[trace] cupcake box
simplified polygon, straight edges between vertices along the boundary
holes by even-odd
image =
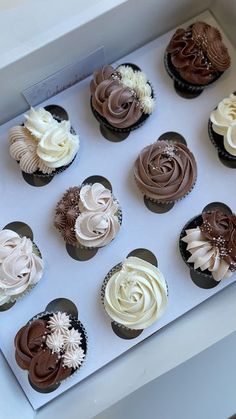
[[[157,101],[156,110],[143,126],[133,132],[128,140],[116,144],[103,140],[98,132],[98,124],[91,112],[90,106],[89,79],[54,97],[53,102],[68,110],[75,131],[79,133],[81,140],[77,166],[73,165],[61,175],[55,176],[54,181],[42,188],[33,188],[22,180],[16,163],[9,155],[7,136],[8,129],[16,123],[21,123],[22,117],[10,122],[0,128],[0,136],[2,147],[0,155],[1,229],[12,221],[16,220],[24,222],[32,228],[37,245],[42,253],[45,264],[45,274],[33,291],[20,300],[8,311],[0,313],[0,339],[2,351],[26,395],[35,409],[45,404],[80,382],[78,389],[83,386],[83,380],[121,355],[120,360],[128,368],[125,352],[136,346],[138,359],[144,367],[149,360],[143,358],[143,351],[138,349],[138,344],[156,332],[155,341],[161,339],[163,331],[158,335],[158,331],[235,281],[234,276],[222,282],[216,287],[209,290],[197,287],[189,278],[189,270],[178,253],[178,241],[180,232],[186,221],[200,212],[209,203],[217,201],[223,202],[235,211],[235,205],[233,191],[235,187],[234,172],[218,162],[214,148],[209,140],[207,130],[207,121],[211,112],[220,100],[235,90],[236,55],[231,43],[226,39],[232,60],[232,68],[223,75],[198,98],[192,101],[187,101],[176,95],[171,82],[163,67],[163,49],[168,44],[172,31],[159,39],[124,58],[119,61],[135,63],[146,73],[154,88]],[[26,372],[20,369],[14,359],[14,337],[19,329],[37,314],[43,311],[49,302],[58,298],[70,299],[78,307],[79,317],[88,334],[88,352],[83,366],[80,371],[62,382],[59,388],[50,393],[42,394],[36,391],[30,386]],[[159,267],[168,283],[169,293],[168,307],[163,316],[134,339],[126,340],[119,338],[113,331],[101,301],[101,285],[107,273],[135,248],[146,248],[156,255]],[[95,174],[100,174],[111,182],[115,196],[122,206],[123,217],[122,226],[118,235],[109,245],[102,248],[92,260],[79,263],[68,256],[62,239],[53,227],[53,221],[55,206],[67,189],[74,185],[81,185],[83,180]],[[133,162],[142,149],[153,142],[163,133],[168,131],[178,132],[186,139],[189,148],[196,158],[198,169],[197,182],[192,192],[184,199],[178,202],[171,211],[160,215],[154,214],[145,207],[133,177]],[[223,293],[218,297],[220,310],[228,311],[227,302]],[[203,19],[215,26],[216,22],[207,14]],[[210,324],[207,317],[205,326]],[[147,351],[150,345],[147,339]],[[230,290],[234,293],[233,285]]]

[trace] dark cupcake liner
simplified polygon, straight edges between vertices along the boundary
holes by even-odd
[[[168,74],[173,80],[175,84],[175,86],[180,92],[192,94],[196,94],[196,96],[202,93],[203,90],[208,86],[215,82],[223,73],[224,72],[218,72],[217,76],[210,83],[203,85],[198,85],[192,84],[186,81],[180,76],[178,72],[173,65],[171,61],[171,54],[166,52],[165,50],[164,58],[164,62],[165,68]]]
[[[80,345],[84,351],[85,355],[85,356],[82,363],[80,367],[75,370],[73,370],[70,376],[56,383],[52,386],[45,388],[46,389],[39,388],[33,383],[29,381],[31,386],[37,391],[41,393],[48,393],[54,391],[59,387],[62,382],[66,382],[68,380],[75,374],[79,372],[84,365],[86,358],[88,350],[88,336],[86,331],[82,323],[77,318],[70,315],[71,322],[71,326],[75,328],[74,329],[78,330],[82,337],[82,344]],[[33,321],[41,319],[45,320],[49,320],[49,317],[53,314],[55,314],[55,312],[50,312],[46,311],[44,312],[39,314],[33,317],[27,324],[31,324]]]
[[[214,131],[212,127],[213,125],[210,119],[209,118],[208,125],[208,132],[210,140],[217,150],[219,155],[220,156],[228,160],[230,160],[236,162],[236,156],[234,156],[227,152],[224,146],[224,137],[220,135],[215,132]]]
[[[118,128],[113,126],[101,115],[100,115],[98,111],[96,111],[92,104],[92,95],[90,99],[90,104],[92,112],[95,118],[96,118],[100,125],[105,127],[111,131],[115,132],[116,133],[129,133],[141,127],[145,122],[151,114],[145,114],[143,113],[139,120],[134,124],[129,127],[123,128]],[[141,70],[137,65],[130,63],[124,63],[119,65],[119,66],[123,65],[132,67],[134,71],[135,70],[141,71]],[[150,82],[146,82],[150,85],[152,92],[152,98],[155,98],[155,95],[154,90]]]

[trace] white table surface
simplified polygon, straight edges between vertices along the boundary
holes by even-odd
[[[199,163],[199,173],[198,182],[193,192],[169,213],[164,215],[156,215],[148,212],[148,218],[157,223],[157,235],[156,241],[160,240],[162,222],[175,216],[175,234],[172,230],[165,248],[158,245],[158,259],[169,284],[175,280],[184,281],[189,293],[181,292],[181,282],[176,286],[175,291],[180,292],[179,299],[182,311],[189,309],[189,295],[196,297],[196,304],[215,291],[207,291],[196,288],[188,279],[188,271],[177,252],[177,239],[181,226],[192,216],[198,213],[206,203],[213,201],[224,201],[233,208],[235,203],[235,198],[225,186],[225,182],[233,188],[233,171],[224,167],[218,162],[215,151],[208,140],[206,124],[210,110],[225,96],[235,89],[234,84],[235,52],[232,46],[228,44],[232,58],[232,68],[217,83],[217,88],[212,86],[200,97],[189,102],[176,96],[171,81],[163,70],[161,55],[168,41],[170,35],[168,34],[124,58],[124,61],[134,62],[146,71],[157,92],[158,100],[157,110],[145,126],[132,135],[127,141],[121,144],[112,144],[102,139],[98,131],[97,123],[84,106],[88,98],[88,81],[85,81],[54,98],[54,103],[62,104],[68,110],[75,129],[79,131],[82,145],[79,160],[90,158],[89,167],[77,166],[82,172],[75,177],[75,169],[69,169],[67,175],[55,179],[48,187],[54,185],[49,192],[55,196],[41,208],[40,203],[31,213],[29,205],[24,208],[25,221],[32,225],[37,216],[41,221],[34,227],[35,239],[42,251],[45,246],[45,226],[50,227],[50,217],[41,217],[41,212],[49,209],[52,213],[56,201],[55,197],[60,196],[66,187],[71,186],[82,180],[90,174],[94,174],[94,170],[97,166],[96,147],[102,147],[107,156],[112,155],[116,146],[123,154],[121,159],[128,159],[127,164],[132,167],[131,162],[144,145],[149,144],[165,131],[178,131],[185,136]],[[187,332],[188,342],[182,341],[186,350],[178,354],[172,348],[181,343],[178,338],[175,344],[161,349],[161,345],[169,330],[173,330],[183,321],[185,328],[193,313],[191,313],[160,332],[141,345],[142,352],[138,347],[117,361],[109,365],[104,371],[109,371],[112,367],[113,377],[119,375],[115,374],[116,364],[121,363],[127,369],[127,365],[131,366],[133,360],[137,367],[132,369],[136,384],[130,382],[116,393],[116,401],[118,394],[127,395],[131,387],[135,389],[151,379],[152,374],[159,375],[174,366],[231,332],[235,324],[230,322],[231,311],[230,298],[222,305],[221,314],[217,316],[217,329],[212,329],[210,308],[213,303],[212,312],[215,316],[214,300],[223,301],[225,295],[232,295],[236,285],[233,285],[203,305],[208,308],[204,315],[204,320],[201,324],[204,328],[204,343],[201,339],[201,333],[195,343],[195,329],[193,334],[194,344]],[[107,270],[101,262],[97,267],[104,274],[130,250],[137,247],[147,247],[152,249],[149,236],[140,238],[140,233],[126,222],[122,228],[123,240],[119,237],[114,243],[113,250],[109,252],[109,265]],[[115,193],[121,202],[128,202],[131,193],[138,214],[147,213],[139,193],[134,186],[130,175],[127,183],[127,172],[120,172],[120,166],[112,166],[109,176],[105,170],[99,173],[107,175],[112,182]],[[12,309],[11,313],[14,318],[14,328],[16,329],[33,314],[42,308],[42,295],[46,305],[51,298],[55,298],[54,287],[47,287],[47,296],[43,284],[39,284],[37,290],[37,301],[29,296]],[[2,195],[6,200],[6,193],[9,212],[4,214],[2,226],[16,218],[15,194],[10,197],[4,186],[4,171],[1,179]],[[20,188],[22,181],[13,162],[5,156],[3,163],[7,172],[7,182]],[[24,184],[24,199],[29,204],[32,199],[39,199],[39,191]],[[53,230],[47,238],[51,246],[55,246],[62,254],[63,246]],[[48,266],[47,277],[57,285],[57,294],[65,289],[63,283],[58,283],[52,273],[52,267]],[[100,375],[96,374],[80,386],[80,395],[89,381],[95,383]],[[76,387],[55,402],[60,405],[66,397],[73,397],[72,392],[76,391]],[[169,267],[169,259],[165,257],[166,248],[170,249],[174,267]],[[126,218],[133,216],[132,207],[126,206]],[[5,132],[12,122],[0,128],[4,142]],[[80,298],[79,308],[85,319],[85,309]],[[47,242],[46,260],[53,249]],[[204,20],[216,24],[211,16],[207,13]],[[153,367],[153,363],[159,356],[164,360]],[[146,346],[151,349],[146,355],[143,350]],[[199,306],[199,312],[197,321],[200,320],[202,311]],[[173,316],[173,303],[168,309]],[[69,290],[60,296],[70,296]],[[179,314],[179,303],[176,307],[176,316]],[[205,331],[207,326],[211,327],[205,337]],[[166,363],[169,347],[171,354]],[[211,182],[217,177],[220,183]],[[6,319],[9,315],[5,313],[1,318]],[[102,256],[100,261],[106,261],[105,251],[103,260]],[[28,187],[32,191],[29,198]],[[86,146],[89,142],[89,154]],[[103,397],[105,381],[103,379]],[[121,188],[126,182],[126,189]],[[26,303],[33,302],[33,307]],[[120,365],[119,372],[124,372]],[[120,239],[122,244],[116,244]],[[224,321],[220,327],[222,317]],[[69,263],[78,263],[70,260]],[[124,236],[126,241],[124,246]],[[150,356],[150,351],[154,356]]]

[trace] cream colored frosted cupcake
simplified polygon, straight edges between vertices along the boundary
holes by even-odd
[[[128,257],[122,264],[112,270],[107,276],[103,285],[102,296],[104,307],[111,320],[131,330],[141,330],[150,326],[160,318],[166,310],[168,298],[168,291],[166,282],[163,275],[159,269],[150,263],[143,260],[137,257]]]
[[[16,232],[7,229],[0,231],[0,306],[14,302],[37,284],[43,275],[44,264],[40,254],[37,248],[29,238],[19,236]]]
[[[69,121],[59,121],[52,116],[50,112],[42,108],[35,109],[31,108],[25,116],[25,121],[23,126],[18,125],[11,128],[9,132],[10,150],[10,155],[19,163],[21,170],[25,173],[40,176],[54,175],[59,172],[67,168],[73,161],[79,149],[79,139],[72,129]]]

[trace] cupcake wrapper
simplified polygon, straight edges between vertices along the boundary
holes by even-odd
[[[208,125],[208,132],[210,140],[217,150],[219,155],[228,160],[230,160],[235,162],[236,160],[236,156],[234,156],[227,152],[224,147],[224,137],[214,132],[212,128],[212,123],[210,119],[209,118]]]
[[[70,376],[63,380],[56,383],[57,385],[67,381],[68,380],[75,374],[79,372],[84,365],[89,350],[88,343],[88,336],[86,331],[83,325],[78,319],[73,317],[74,316],[70,316],[70,317],[72,320],[73,321],[79,325],[79,328],[82,333],[84,341],[84,343],[86,346],[85,356],[82,363],[80,367],[73,371]],[[28,323],[31,323],[36,320],[42,319],[55,313],[46,311],[42,313],[40,313],[32,318]]]
[[[3,304],[2,305],[3,306],[6,304],[10,304],[22,299],[36,287],[38,283],[34,283],[36,284],[30,284],[23,293],[22,293],[15,295],[10,296],[9,300]],[[40,251],[37,245],[33,242],[34,253],[38,256],[42,258],[41,252]],[[0,307],[1,308],[1,304]]]
[[[223,73],[224,72],[218,72],[218,75],[209,83],[205,85],[195,85],[187,82],[183,79],[181,77],[178,73],[174,66],[172,65],[170,57],[170,54],[165,51],[164,60],[164,64],[167,72],[176,84],[179,89],[179,90],[184,91],[188,93],[199,93],[199,94],[208,86],[216,81]]]

